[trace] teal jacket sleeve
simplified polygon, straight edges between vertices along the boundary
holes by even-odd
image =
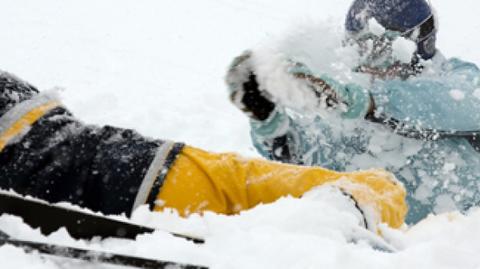
[[[289,163],[310,165],[320,163],[325,164],[329,158],[324,154],[318,150],[319,142],[318,132],[313,132],[308,128],[306,128],[302,118],[294,117],[290,116],[287,112],[288,108],[284,107],[280,104],[277,104],[275,109],[268,119],[261,121],[251,120],[251,134],[254,145],[261,155],[270,159]],[[369,109],[371,100],[369,92],[358,85],[350,84],[344,85],[326,75],[322,75],[317,77],[326,82],[335,92],[335,94],[346,106],[333,107],[327,108],[323,105],[319,105],[319,109],[328,109],[330,113],[335,113],[339,115],[338,120],[345,119],[352,120],[363,119],[366,115]],[[293,74],[297,73],[314,75],[304,65],[297,65],[288,71]],[[307,119],[315,122],[315,128],[325,129],[329,127],[324,125],[318,117]],[[318,96],[320,103],[325,100],[323,96]],[[333,166],[329,168],[340,168]]]
[[[383,112],[387,115],[415,126],[425,128],[449,131],[471,131],[480,130],[480,85],[480,71],[476,65],[456,59],[450,59],[434,70],[433,74],[424,74],[416,78],[412,78],[406,81],[398,80],[389,80],[376,83],[373,90],[375,100],[378,110]]]
[[[339,121],[339,127],[334,129],[330,120],[326,120],[319,117],[305,119],[293,113],[287,112],[286,109],[281,109],[277,108],[274,115],[265,121],[251,121],[251,135],[254,146],[265,158],[282,162],[303,165],[319,165],[325,168],[340,171],[345,171],[352,161],[354,156],[360,154],[364,154],[366,150],[364,146],[368,141],[369,137],[364,135],[361,131],[353,131],[349,129],[342,130],[343,123]]]

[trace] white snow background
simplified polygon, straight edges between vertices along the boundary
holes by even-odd
[[[100,0],[67,1],[57,0],[0,0],[0,41],[0,68],[24,78],[41,89],[63,88],[64,101],[77,116],[86,122],[133,128],[148,136],[184,141],[192,145],[215,151],[235,151],[250,156],[257,156],[250,144],[247,118],[229,103],[224,82],[225,71],[232,58],[243,51],[287,30],[323,21],[341,26],[351,0],[242,0],[162,0]],[[346,242],[345,233],[355,228],[351,216],[334,210],[322,200],[285,198],[274,204],[261,206],[237,216],[230,217],[207,214],[203,217],[197,216],[184,220],[171,213],[150,213],[140,210],[134,217],[134,221],[163,229],[203,236],[207,239],[206,245],[195,245],[159,231],[151,235],[142,235],[135,241],[113,239],[88,241],[74,241],[62,230],[47,237],[29,228],[16,218],[4,216],[0,218],[0,228],[19,238],[113,251],[133,255],[206,265],[214,268],[480,268],[480,211],[475,210],[466,217],[455,213],[430,217],[414,227],[407,227],[402,231],[384,230],[385,235],[399,251],[394,255],[374,250],[364,243],[354,244]],[[438,46],[447,57],[457,56],[480,64],[480,55],[478,51],[480,22],[477,18],[480,2],[472,0],[433,0],[440,22]],[[100,265],[60,259],[45,259],[38,255],[26,255],[22,250],[3,245],[0,249],[0,268],[105,268]]]

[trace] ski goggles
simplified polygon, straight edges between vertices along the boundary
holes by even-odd
[[[407,38],[411,38],[413,40],[417,40],[418,41],[423,40],[427,38],[435,32],[436,32],[435,19],[432,13],[425,21],[424,21],[417,26],[412,29],[406,31],[402,33],[402,37],[403,36]],[[416,38],[412,38],[412,37],[416,36]]]
[[[413,41],[417,44],[417,52],[423,60],[427,60],[433,57],[436,51],[436,45],[435,47],[436,39],[436,35],[437,29],[434,17],[432,13],[428,18],[417,26],[413,28],[402,33],[401,36],[402,36]]]

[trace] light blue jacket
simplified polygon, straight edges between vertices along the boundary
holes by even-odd
[[[354,119],[338,118],[328,119],[317,116],[313,120],[290,112],[285,108],[277,106],[275,113],[264,122],[251,121],[253,142],[258,151],[267,158],[275,159],[275,149],[273,144],[278,143],[278,136],[288,139],[286,145],[291,156],[289,162],[320,166],[340,171],[348,171],[381,167],[393,172],[406,187],[408,194],[409,213],[407,217],[407,223],[416,223],[431,213],[440,213],[453,210],[459,210],[463,212],[480,203],[480,154],[466,138],[451,138],[432,141],[423,141],[400,136],[384,126],[366,121],[362,115]],[[456,59],[446,60],[439,54],[422,75],[406,80],[397,79],[372,81],[368,89],[375,101],[378,111],[407,123],[414,128],[418,127],[448,131],[465,131],[480,130],[480,71],[476,65]],[[368,99],[363,98],[361,102],[356,104],[361,107]],[[348,85],[342,90],[359,86]]]

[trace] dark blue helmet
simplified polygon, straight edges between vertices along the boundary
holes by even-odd
[[[436,39],[436,30],[435,19],[430,5],[424,0],[355,0],[349,10],[346,18],[345,27],[350,36],[354,36],[361,33],[366,27],[369,20],[373,18],[387,30],[398,32],[403,36],[417,43],[417,53],[422,59],[427,60],[433,57],[436,51],[435,45]]]

